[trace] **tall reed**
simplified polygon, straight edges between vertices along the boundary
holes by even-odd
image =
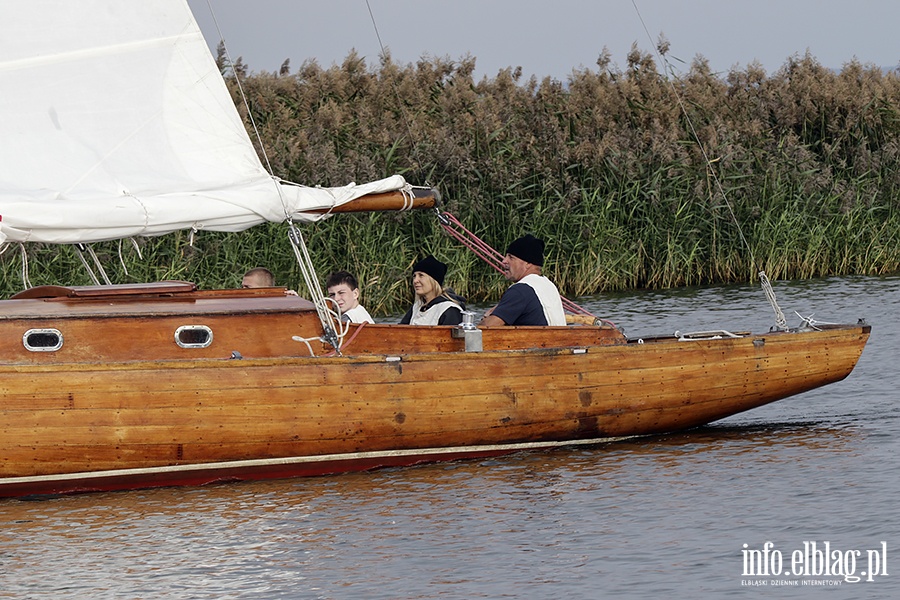
[[[900,179],[900,78],[896,72],[850,61],[838,73],[825,68],[809,55],[791,57],[769,76],[757,64],[717,75],[699,58],[684,73],[664,78],[650,55],[634,48],[621,69],[602,53],[595,68],[574,70],[567,80],[524,78],[515,68],[475,81],[473,57],[455,61],[439,57],[401,66],[387,56],[375,66],[353,53],[340,65],[325,69],[309,60],[295,73],[252,73],[242,83],[276,176],[310,185],[338,185],[401,173],[411,182],[439,187],[448,210],[501,252],[515,238],[528,231],[547,240],[546,271],[569,296],[640,287],[666,287],[752,280],[759,270],[781,279],[853,274],[882,274],[900,271],[898,196]],[[334,269],[349,269],[359,277],[366,305],[377,315],[399,311],[411,298],[409,270],[417,258],[430,252],[451,265],[446,282],[475,301],[495,299],[507,284],[495,272],[444,236],[431,211],[414,214],[343,215],[303,228],[322,280]],[[279,282],[303,292],[284,226],[275,223],[240,234],[201,233],[190,246],[185,233],[140,241],[143,259],[127,244],[97,244],[97,249],[116,282],[176,278],[193,280],[204,287],[236,287],[245,269],[263,264],[274,271]],[[31,283],[89,283],[71,249],[31,245],[29,249]],[[7,295],[21,288],[21,254],[11,248],[0,256],[0,288]]]

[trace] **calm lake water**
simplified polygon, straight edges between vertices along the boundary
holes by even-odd
[[[36,501],[0,500],[0,598],[462,598],[684,598],[759,597],[900,598],[900,424],[896,376],[900,278],[858,278],[774,283],[779,303],[792,327],[800,322],[794,311],[822,322],[870,322],[874,330],[857,368],[845,381],[686,433],[611,444],[346,475],[270,482],[85,495]],[[580,300],[582,304],[619,324],[629,336],[714,329],[767,331],[775,316],[758,286],[727,287],[619,294]],[[763,557],[766,567],[790,569],[792,558],[814,545],[831,570],[806,562],[810,575],[768,576],[745,572],[746,556]]]

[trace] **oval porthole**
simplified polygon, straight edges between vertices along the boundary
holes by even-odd
[[[202,325],[185,325],[177,328],[175,332],[175,340],[178,346],[185,348],[206,348],[212,343],[213,337],[213,332],[208,326]]]
[[[47,329],[31,329],[25,332],[23,336],[23,343],[25,348],[30,351],[37,352],[49,352],[59,350],[63,344],[63,336],[60,331],[56,329],[49,328]]]

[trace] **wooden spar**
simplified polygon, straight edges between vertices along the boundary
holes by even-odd
[[[366,195],[330,209],[322,209],[306,211],[317,214],[363,212],[395,211],[433,208],[440,202],[440,196],[437,190],[433,188],[412,188],[412,196],[401,191],[395,191]]]

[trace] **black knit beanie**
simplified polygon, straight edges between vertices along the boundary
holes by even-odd
[[[432,277],[439,285],[443,286],[444,279],[447,269],[447,265],[439,261],[430,255],[419,261],[413,265],[413,271],[416,272],[416,271],[425,273]]]
[[[528,234],[517,239],[510,244],[506,253],[515,256],[526,262],[530,263],[537,266],[543,266],[543,259],[544,241]]]

